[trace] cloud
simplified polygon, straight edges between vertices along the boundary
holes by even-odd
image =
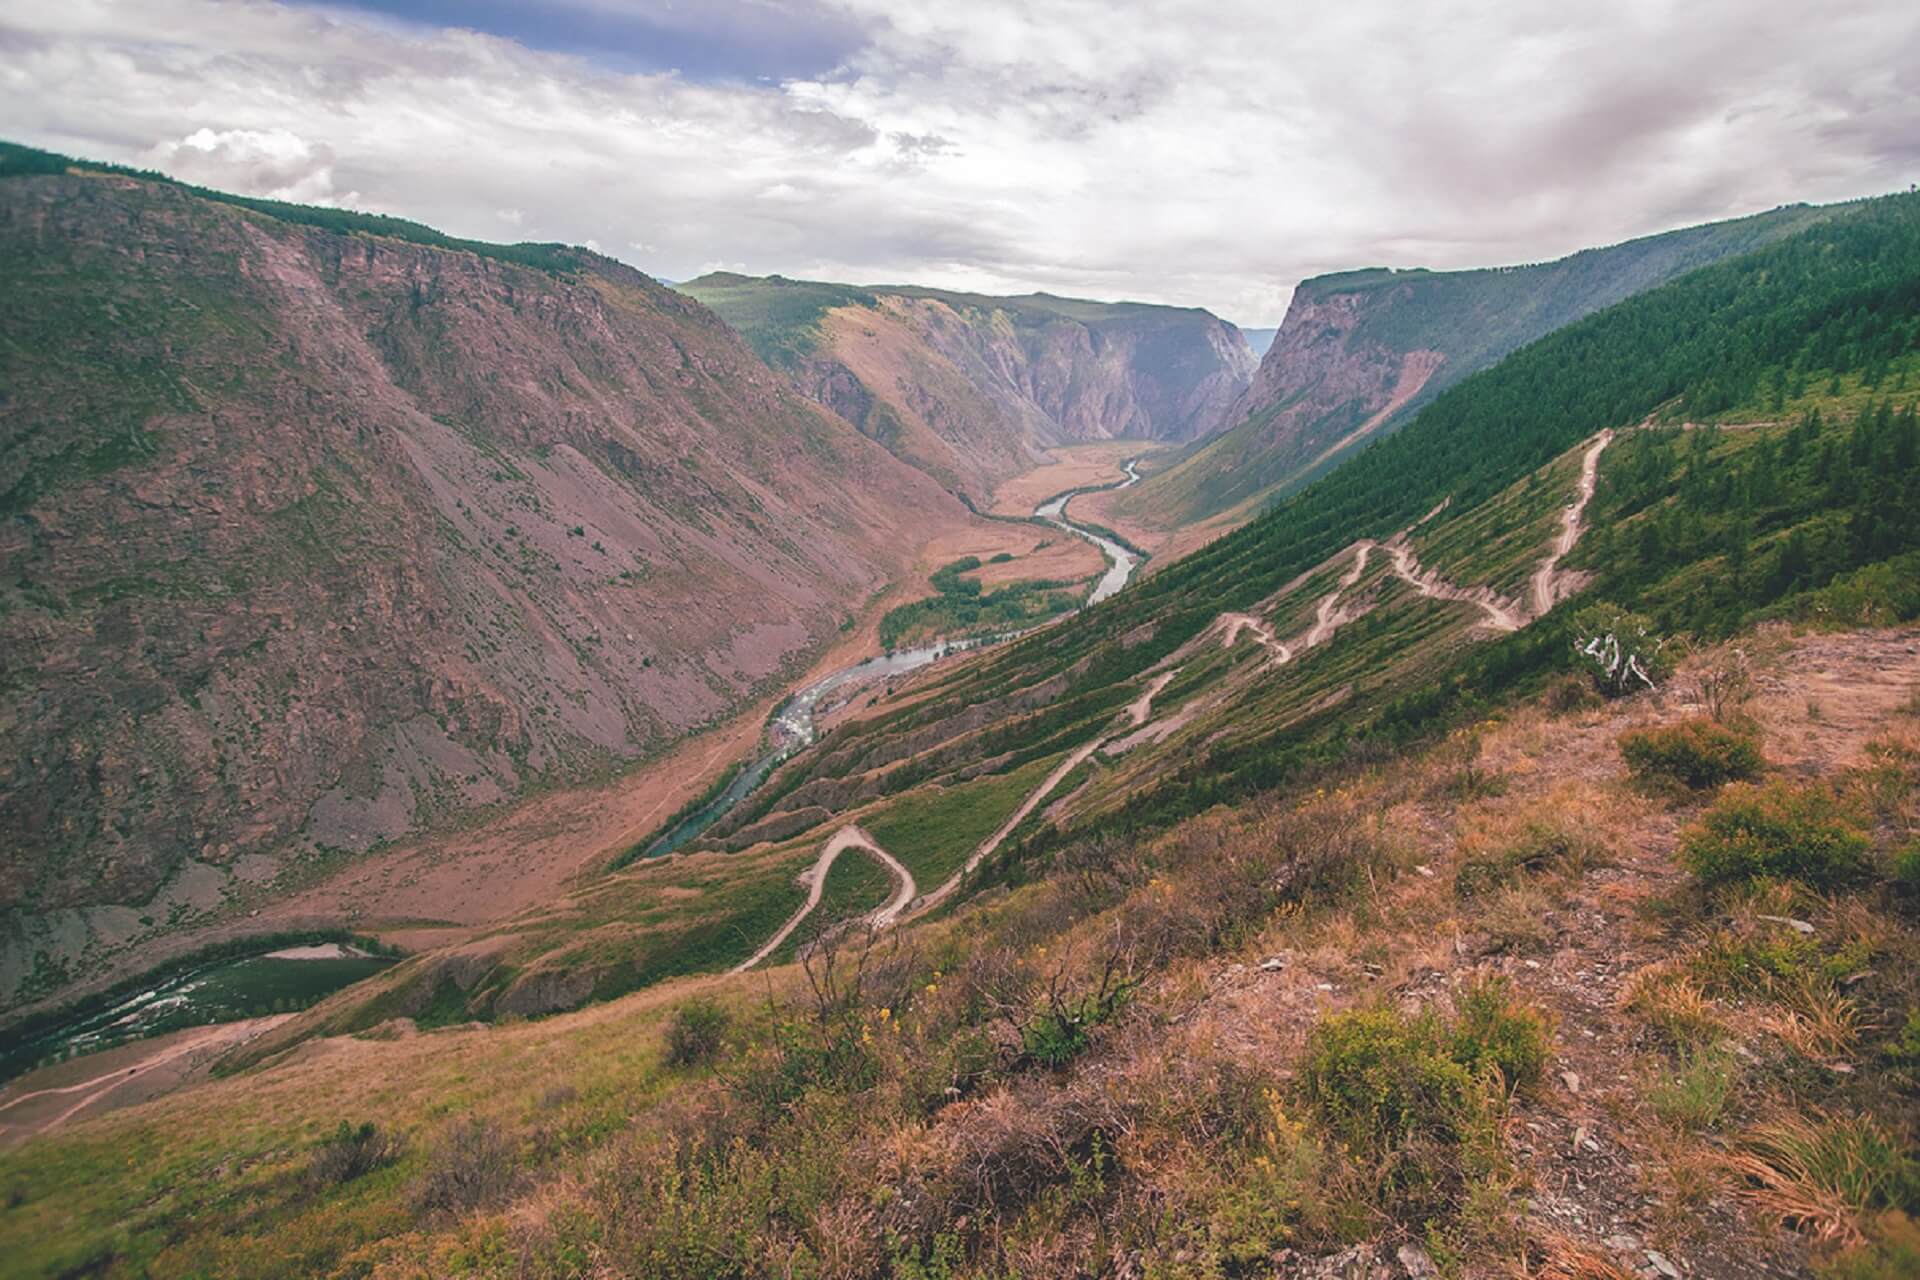
[[[607,243],[645,270],[683,280],[713,262],[752,272],[1200,304],[1247,323],[1275,322],[1302,275],[1363,265],[1463,266],[1536,260],[1693,221],[1907,187],[1920,163],[1920,8],[1893,0],[1832,0],[1815,12],[1738,0],[1630,0],[1536,8],[1489,0],[1278,7],[1267,0],[969,0],[728,0],[705,8],[656,0],[544,0],[522,7],[363,1],[381,13],[250,0],[71,0],[45,7],[0,0],[0,111],[20,140],[107,159],[155,164],[198,182],[347,203],[430,221],[455,234]],[[610,50],[527,34],[542,13],[581,32],[619,29]],[[660,71],[696,35],[704,62]]]
[[[310,142],[283,128],[216,130],[203,127],[181,139],[158,144],[140,157],[144,164],[195,184],[283,200],[324,205],[354,202],[355,193],[338,193],[334,186],[331,147]]]

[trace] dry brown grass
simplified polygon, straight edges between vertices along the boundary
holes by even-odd
[[[1682,960],[1668,959],[1649,965],[1632,974],[1622,986],[1621,1009],[1656,1029],[1672,1043],[1681,1046],[1709,1044],[1727,1034],[1728,1027],[1717,1004],[1707,997]]]

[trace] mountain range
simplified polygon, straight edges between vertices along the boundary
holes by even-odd
[[[1258,364],[1243,332],[1202,310],[714,274],[671,288],[586,249],[465,242],[402,220],[235,197],[128,170],[5,147],[0,172],[0,833],[2,1065],[0,1266],[23,1275],[956,1276],[1899,1277],[1920,1257],[1920,924],[1920,193],[1776,210],[1520,267],[1454,273],[1371,269],[1306,280]]]

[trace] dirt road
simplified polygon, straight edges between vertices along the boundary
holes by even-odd
[[[862,918],[875,928],[884,928],[892,924],[917,894],[917,885],[910,871],[859,826],[850,824],[836,832],[827,842],[808,873],[808,899],[755,954],[732,969],[735,974],[752,969],[776,951],[820,904],[829,871],[841,854],[850,849],[861,849],[882,863],[895,876],[895,892],[886,903]]]

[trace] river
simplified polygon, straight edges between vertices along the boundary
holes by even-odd
[[[1031,633],[1036,627],[993,635],[892,651],[835,671],[800,688],[776,713],[768,728],[768,749],[741,770],[721,793],[699,809],[685,816],[641,851],[642,859],[672,854],[705,832],[753,792],[777,765],[812,744],[816,738],[815,710],[827,694],[850,685],[861,685],[911,672],[950,655],[1002,643]],[[1097,604],[1123,589],[1138,566],[1137,554],[1097,532],[1073,522],[1066,512],[1068,502],[1081,494],[1129,487],[1140,481],[1136,458],[1124,462],[1125,479],[1117,483],[1073,488],[1037,505],[1033,517],[1087,540],[1101,550],[1109,564],[1082,608]],[[1070,612],[1041,625],[1052,625]]]
[[[52,1029],[24,1037],[0,1051],[0,1081],[35,1065],[190,1026],[306,1007],[320,998],[391,963],[389,959],[346,949],[293,948],[263,955],[214,961],[179,972]],[[893,651],[838,669],[803,686],[779,708],[768,728],[766,750],[735,775],[721,793],[653,841],[639,856],[660,857],[686,846],[747,798],[780,763],[815,742],[815,710],[832,691],[906,674],[953,654],[1011,641],[1040,628],[1032,627],[1000,634]],[[1078,487],[1038,504],[1033,517],[1091,542],[1105,554],[1109,566],[1088,597],[1087,606],[1106,600],[1125,586],[1139,563],[1136,554],[1103,535],[1073,522],[1065,512],[1070,499],[1083,493],[1128,487],[1140,481],[1135,458],[1124,463],[1126,479],[1116,484]]]

